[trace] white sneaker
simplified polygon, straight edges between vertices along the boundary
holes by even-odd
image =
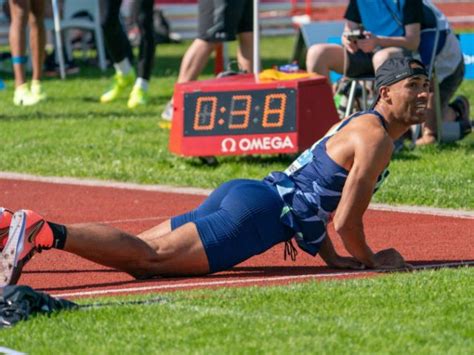
[[[162,113],[161,116],[162,119],[168,121],[172,121],[173,115],[173,103],[171,99],[166,105],[165,108]]]
[[[14,105],[19,106],[30,106],[38,104],[41,100],[39,96],[32,94],[26,83],[19,86],[15,89],[13,100]]]

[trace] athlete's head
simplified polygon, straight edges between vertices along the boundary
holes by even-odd
[[[428,96],[430,87],[430,83],[426,69],[422,62],[412,58],[403,57],[389,58],[376,70],[375,88],[377,96],[372,107],[382,107],[385,112],[387,110],[396,118],[410,124],[421,123],[426,119]]]

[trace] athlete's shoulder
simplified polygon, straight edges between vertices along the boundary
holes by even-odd
[[[393,142],[386,130],[384,121],[382,116],[374,112],[367,112],[362,115],[357,122],[355,120],[351,135],[355,138],[355,142],[369,149],[374,149],[384,153],[390,154],[393,149]]]

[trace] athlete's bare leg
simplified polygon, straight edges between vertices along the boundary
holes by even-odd
[[[171,226],[171,220],[169,219],[165,221],[156,226],[137,235],[137,237],[141,239],[154,248],[153,246],[156,241],[156,239],[160,238],[169,233],[172,231]]]
[[[196,227],[193,223],[186,224],[168,233],[164,234],[167,222],[162,223],[163,227],[158,226],[142,234],[147,236],[147,242],[140,238],[109,226],[96,224],[76,224],[67,226],[68,236],[64,250],[100,264],[126,272],[137,278],[148,278],[154,276],[193,275],[200,275],[209,273],[209,266],[207,257]]]
[[[45,57],[45,53],[46,35],[44,22],[45,10],[45,0],[33,0],[30,4],[30,13],[29,17],[30,33],[30,45],[32,57],[32,65],[33,71],[32,80],[40,80],[42,76],[42,70]]]
[[[30,8],[29,0],[10,0],[11,22],[9,34],[9,39],[12,56],[17,57],[23,57],[26,53],[26,30]],[[18,63],[13,65],[15,80],[15,86],[18,87],[26,82],[25,73],[25,64],[21,63]]]
[[[239,45],[237,53],[237,57],[239,65],[239,69],[245,71],[249,73],[253,73],[253,32],[244,32],[239,34]]]
[[[191,81],[196,80],[206,65],[208,61],[210,55],[215,47],[214,43],[205,41],[200,39],[195,39],[191,45],[186,52],[183,58],[181,63],[180,68],[178,79],[178,83],[182,83]]]

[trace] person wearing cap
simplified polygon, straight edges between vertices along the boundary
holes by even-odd
[[[406,269],[411,267],[396,249],[390,248],[374,252],[367,243],[363,223],[363,217],[373,194],[380,186],[388,174],[387,168],[394,148],[393,141],[400,137],[412,124],[422,123],[425,119],[430,85],[425,67],[421,62],[408,58],[393,58],[382,64],[375,75],[378,94],[373,109],[355,114],[336,125],[322,138],[302,154],[284,171],[272,172],[262,180],[237,179],[222,184],[196,209],[172,218],[149,230],[135,236],[109,226],[93,224],[65,225],[45,220],[40,214],[29,210],[19,210],[14,215],[7,209],[1,208],[0,227],[9,232],[0,243],[3,247],[0,284],[16,283],[23,265],[38,251],[53,248],[62,249],[98,263],[124,271],[138,278],[174,275],[200,275],[223,271],[282,242],[286,243],[285,250],[294,260],[297,252],[292,243],[293,237],[300,248],[315,257],[318,253],[329,267],[355,269]],[[332,222],[350,257],[340,256],[336,251],[327,232],[327,224]]]

